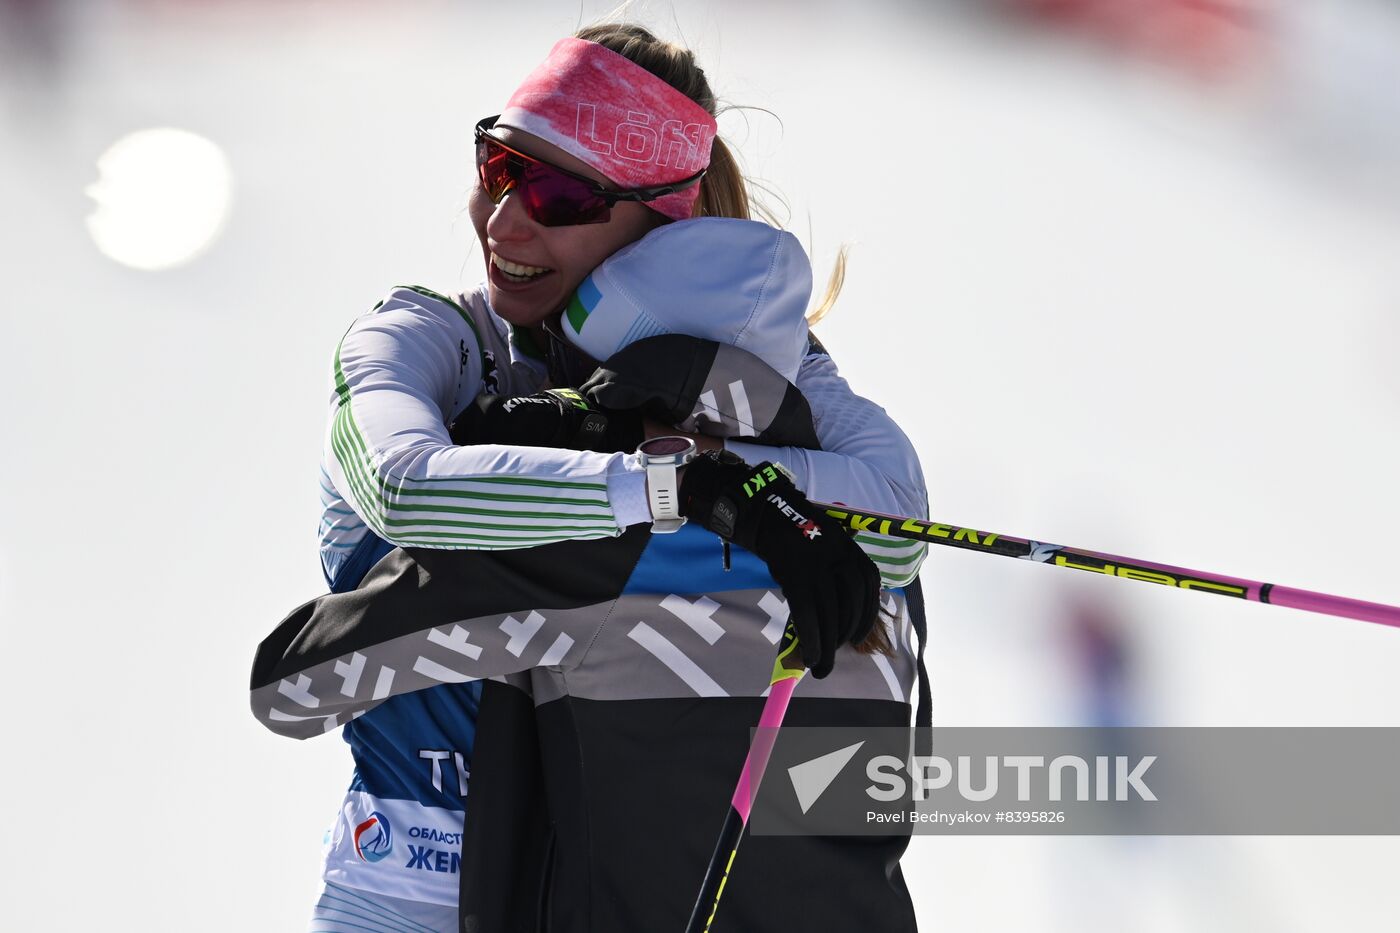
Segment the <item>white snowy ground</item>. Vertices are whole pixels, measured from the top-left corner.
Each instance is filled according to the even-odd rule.
[[[0,635],[6,647],[3,867],[7,929],[298,930],[314,892],[318,843],[348,777],[348,754],[335,737],[296,745],[260,731],[245,710],[246,672],[254,643],[288,607],[318,592],[315,483],[329,352],[348,321],[394,282],[468,286],[480,267],[463,209],[470,173],[469,130],[580,16],[569,3],[523,18],[486,3],[346,4],[247,3],[197,16],[176,3],[74,5],[65,80],[0,83],[0,250],[6,305],[1,317]],[[1400,604],[1391,538],[1400,514],[1400,366],[1400,182],[1367,133],[1394,103],[1316,86],[1329,61],[1264,90],[1213,92],[1058,41],[1006,33],[909,3],[858,15],[851,4],[651,4],[643,18],[695,47],[724,97],[777,112],[724,120],[754,169],[785,193],[821,278],[841,240],[855,247],[845,294],[820,332],[855,385],[893,411],[925,456],[935,515],[948,521]],[[949,552],[928,561],[936,719],[943,724],[1075,724],[1083,714],[1058,627],[1072,598],[1104,600],[1124,623],[1139,662],[1137,719],[1161,725],[1400,725],[1400,632]],[[1400,846],[1394,838],[961,838],[916,839],[904,864],[925,930],[1298,931],[1381,928],[1400,910],[1390,877]],[[84,225],[96,157],[123,133],[149,126],[186,127],[224,148],[234,179],[229,225],[203,256],[170,272],[134,272],[98,255]]]

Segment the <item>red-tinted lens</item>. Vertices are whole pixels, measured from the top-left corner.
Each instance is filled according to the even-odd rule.
[[[508,190],[514,187],[516,183],[514,176],[519,172],[513,170],[511,164],[513,157],[511,153],[485,139],[480,139],[477,143],[477,162],[481,183],[484,190],[493,203],[498,203]]]
[[[560,226],[606,222],[610,216],[609,206],[586,183],[561,172],[542,162],[530,162],[525,165],[520,187],[527,211],[533,219],[545,226]]]
[[[520,197],[529,217],[544,226],[560,226],[606,222],[611,215],[607,202],[593,191],[587,183],[545,163],[514,153],[489,138],[482,138],[477,145],[477,159],[483,188],[492,201],[498,203],[509,191],[515,191]]]

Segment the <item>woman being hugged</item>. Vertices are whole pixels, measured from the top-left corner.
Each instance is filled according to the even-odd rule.
[[[351,590],[393,546],[494,552],[619,536],[654,519],[644,468],[630,451],[639,437],[636,419],[613,415],[605,432],[588,432],[590,412],[568,396],[540,389],[572,383],[568,349],[547,327],[574,303],[588,301],[584,277],[600,263],[664,225],[693,217],[749,218],[744,180],[714,127],[715,98],[691,54],[634,25],[602,25],[561,41],[513,95],[504,112],[477,125],[479,177],[468,207],[487,262],[487,281],[455,300],[416,287],[397,289],[351,327],[337,350],[323,484],[322,559],[334,591]],[[445,929],[456,928],[457,859],[479,693],[474,685],[454,684],[406,693],[382,671],[372,684],[363,659],[351,654],[337,670],[342,694],[375,697],[349,714],[325,713],[330,705],[299,692],[298,678],[278,679],[274,693],[323,732],[343,723],[357,769],[341,815],[328,837],[324,889],[313,929],[325,930],[405,923]],[[794,486],[815,498],[845,500],[876,510],[922,516],[927,512],[922,476],[908,442],[881,409],[851,393],[827,354],[800,328],[792,333],[797,370],[786,374],[808,400],[820,450],[733,440],[723,445],[749,463],[780,460],[792,473]],[[830,672],[841,639],[865,634],[858,599],[852,598],[802,639],[817,674]],[[870,535],[859,541],[891,588],[909,582],[917,570],[921,546]],[[789,602],[811,601],[817,584],[757,548]],[[487,430],[462,447],[454,443],[448,425],[466,419]],[[641,314],[618,345],[664,330],[652,316]],[[758,270],[783,288],[781,267]],[[694,329],[669,328],[719,340],[697,321]],[[701,448],[719,446],[714,437],[700,436]]]

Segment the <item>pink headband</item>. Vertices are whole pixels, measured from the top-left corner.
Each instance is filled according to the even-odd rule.
[[[717,123],[707,111],[649,71],[597,43],[566,37],[555,44],[546,60],[529,75],[511,97],[497,124],[529,132],[581,159],[620,187],[633,188],[663,185],[684,179],[707,167]],[[647,203],[652,208],[673,219],[690,218],[700,187],[696,185]]]

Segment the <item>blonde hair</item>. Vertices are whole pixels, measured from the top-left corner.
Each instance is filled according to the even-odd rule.
[[[640,25],[622,22],[604,22],[583,27],[574,34],[575,38],[599,44],[621,55],[655,75],[715,116],[720,113],[719,103],[702,68],[698,65],[692,52],[680,45],[662,40]],[[781,227],[774,212],[761,200],[753,197],[750,191],[757,189],[777,198],[776,192],[746,177],[731,148],[717,135],[713,143],[708,171],[700,184],[700,192],[692,216],[754,219],[754,215],[776,227]],[[806,316],[810,326],[818,322],[833,308],[844,281],[848,252],[844,244],[840,249],[823,298]]]
[[[575,38],[599,44],[621,55],[655,75],[702,107],[713,116],[718,116],[719,105],[707,79],[691,51],[679,45],[662,40],[643,27],[625,21],[588,25],[575,32]],[[709,168],[701,183],[693,217],[724,217],[750,220],[755,213],[775,227],[781,227],[772,211],[751,196],[751,189],[756,188],[776,197],[776,192],[748,179],[743,173],[733,153],[717,135],[713,142]],[[823,298],[807,316],[809,326],[817,323],[831,310],[844,283],[848,252],[844,244],[840,249]],[[893,654],[893,650],[882,609],[869,634],[855,649],[863,653]]]

